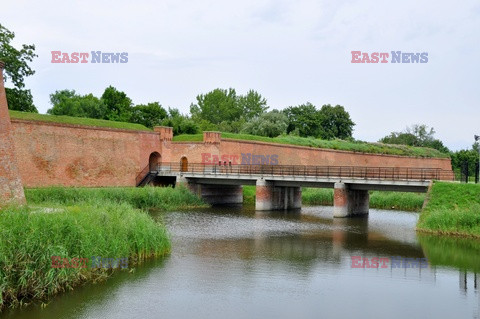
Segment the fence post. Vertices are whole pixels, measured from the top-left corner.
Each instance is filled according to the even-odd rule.
[[[478,160],[477,160],[476,164],[475,173],[475,183],[479,183],[479,164],[480,164]]]

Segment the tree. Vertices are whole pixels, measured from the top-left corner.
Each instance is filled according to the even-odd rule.
[[[319,115],[317,110],[315,106],[308,102],[298,106],[291,106],[282,111],[286,115],[288,122],[287,133],[290,133],[296,131],[298,132],[299,136],[306,137],[316,137],[319,135],[320,125]]]
[[[249,120],[259,116],[265,112],[268,108],[266,99],[262,97],[259,93],[253,90],[249,90],[247,94],[243,96],[239,96],[238,101],[238,106],[242,111],[242,116],[247,120]]]
[[[246,95],[237,95],[235,89],[229,88],[229,90],[217,88],[205,94],[201,94],[197,96],[197,103],[190,106],[190,112],[193,118],[198,121],[205,120],[216,125],[223,123],[221,126],[231,127],[232,123],[239,131],[245,122],[260,115],[265,112],[268,108],[266,99],[262,97],[259,93],[253,90],[248,91]]]
[[[9,107],[11,109],[34,112],[39,113],[33,104],[33,99],[30,90],[24,90],[25,85],[24,80],[25,77],[33,75],[36,72],[27,64],[38,56],[34,53],[35,49],[35,44],[27,45],[23,44],[21,49],[17,49],[10,44],[16,35],[0,24],[0,60],[5,62],[5,81],[11,80],[15,88],[13,89],[6,90]]]
[[[433,148],[445,153],[449,153],[449,149],[443,145],[443,142],[439,140],[434,138],[435,131],[433,127],[431,128],[424,124],[416,124],[409,127],[407,127],[404,132],[393,132],[379,140],[379,142],[389,144],[400,144],[412,146],[424,147],[428,147]]]
[[[130,121],[132,114],[133,110],[132,105],[132,100],[123,92],[118,90],[112,86],[108,86],[110,87],[106,88],[101,98],[106,107],[107,112],[106,115],[106,119],[114,121],[119,121],[126,122]]]
[[[479,158],[478,152],[475,148],[475,143],[472,148],[473,149],[467,150],[462,150],[451,153],[451,158],[452,168],[456,173],[460,173],[463,168],[465,162],[468,166],[469,176],[474,176],[476,169],[475,165]]]
[[[173,127],[173,135],[186,134],[196,134],[199,132],[199,128],[196,122],[186,116],[181,114],[178,109],[174,108],[169,108],[168,117],[163,120],[161,124],[165,126]]]
[[[38,113],[38,111],[33,103],[33,97],[30,90],[23,90],[16,88],[5,88],[7,101],[8,101],[8,109],[26,112]]]
[[[131,117],[130,122],[141,124],[147,127],[153,128],[155,126],[160,124],[168,115],[166,110],[157,102],[152,102],[154,103],[149,103],[145,105],[141,104],[142,105],[137,105],[133,108]]]
[[[217,125],[223,121],[233,121],[237,119],[242,115],[242,111],[239,107],[237,101],[237,95],[235,89],[231,88],[227,90],[219,89],[219,88],[205,94],[201,94],[197,96],[197,104],[192,104],[190,107],[190,111],[194,119],[203,119]]]
[[[103,102],[92,94],[82,95],[77,95],[74,90],[62,90],[50,95],[50,101],[53,107],[47,111],[48,114],[57,115],[64,115],[78,117],[84,117],[100,119],[106,119],[107,111],[106,107]]]
[[[242,131],[244,133],[255,135],[271,137],[275,137],[280,135],[286,133],[288,122],[287,116],[283,112],[276,110],[269,111],[271,112],[261,114],[260,116],[246,123]]]
[[[349,113],[345,111],[344,107],[339,105],[333,107],[329,104],[323,105],[319,112],[320,128],[319,133],[319,137],[323,139],[332,139],[336,138],[343,139],[350,138],[352,137],[353,127],[355,124],[351,119]]]

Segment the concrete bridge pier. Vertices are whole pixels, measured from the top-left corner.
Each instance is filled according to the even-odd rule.
[[[262,179],[258,179],[256,182],[256,210],[262,211],[273,210],[293,209],[297,209],[301,208],[301,187],[297,187],[275,186],[272,182],[268,182]]]
[[[369,194],[367,190],[355,190],[349,189],[348,185],[344,183],[334,183],[334,217],[347,217],[356,216],[367,215],[369,211]]]
[[[178,178],[176,184],[177,185],[183,184],[191,191],[199,196],[207,203],[211,205],[238,205],[243,203],[243,186],[239,185],[216,185],[196,183],[188,180],[184,178]]]

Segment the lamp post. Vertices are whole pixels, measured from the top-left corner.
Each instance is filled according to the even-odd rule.
[[[477,173],[477,179],[478,178],[480,178],[480,145],[477,145],[477,150],[479,154],[478,164],[478,168],[476,169],[478,169],[476,173]],[[480,140],[480,136],[478,135],[474,135],[475,142],[478,142]],[[476,178],[476,181],[474,182],[478,182],[478,181]]]

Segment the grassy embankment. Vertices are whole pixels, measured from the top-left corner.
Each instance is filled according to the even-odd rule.
[[[380,209],[392,209],[408,211],[420,211],[424,202],[425,194],[416,193],[390,192],[370,191],[370,207]],[[316,205],[333,206],[333,189],[311,188],[304,188],[302,191],[302,204],[307,205]],[[255,186],[244,186],[244,203],[255,203]]]
[[[359,141],[327,140],[323,140],[314,138],[306,138],[295,136],[281,136],[273,138],[244,134],[226,133],[222,132],[222,139],[248,140],[255,141],[303,146],[326,149],[343,150],[348,151],[368,153],[408,156],[425,157],[432,157],[449,158],[448,154],[442,153],[434,149],[422,147],[414,147],[403,145],[396,145],[377,143],[370,143]],[[191,135],[185,134],[172,137],[174,141],[203,141],[203,134],[195,134]]]
[[[475,237],[480,238],[480,184],[467,184],[440,182],[435,182],[432,187],[428,197],[428,201],[426,206],[422,211],[417,226],[417,230],[431,233]]]
[[[12,119],[30,120],[39,121],[58,123],[77,125],[112,128],[133,130],[142,131],[152,131],[152,130],[140,124],[103,120],[87,118],[83,118],[67,116],[62,116],[41,114],[26,112],[14,111],[10,110],[9,114]]]
[[[370,143],[359,141],[329,140],[324,140],[313,138],[306,138],[295,136],[281,136],[273,138],[244,134],[227,133],[223,132],[221,137],[225,139],[247,140],[274,143],[313,147],[317,148],[341,150],[366,153],[385,154],[405,156],[428,157],[442,157],[446,158],[450,156],[434,149],[422,147],[414,147],[403,145],[396,145],[377,143]],[[85,118],[81,118],[66,116],[60,116],[14,111],[9,111],[10,117],[13,119],[31,120],[49,122],[100,127],[124,129],[142,131],[151,131],[151,129],[139,124]],[[203,134],[184,135],[173,136],[173,141],[203,141]]]
[[[164,209],[203,206],[202,201],[184,188],[105,188],[99,189],[65,188],[47,188],[43,189],[26,189],[27,207],[6,207],[0,213],[0,309],[22,305],[35,300],[45,301],[51,296],[85,282],[93,282],[106,279],[113,270],[91,267],[91,256],[97,256],[108,258],[129,258],[128,264],[130,268],[148,258],[168,254],[170,247],[170,241],[165,227],[147,214],[146,209],[153,207]],[[88,268],[52,268],[51,256],[58,256],[69,259],[76,258],[89,258]]]

